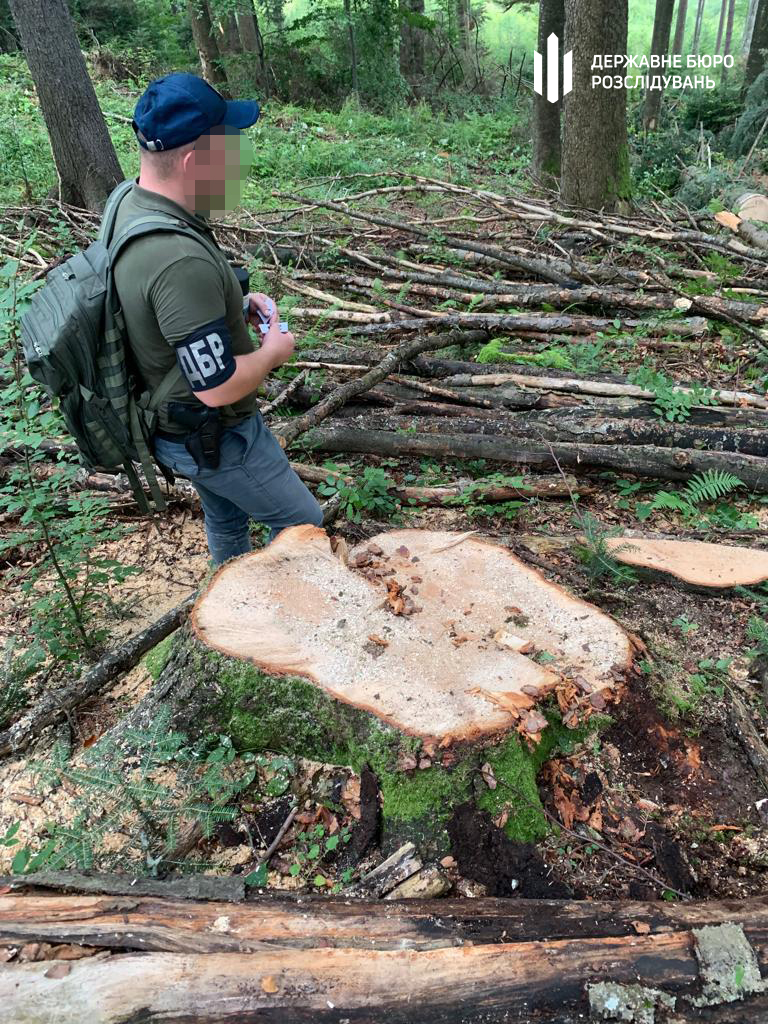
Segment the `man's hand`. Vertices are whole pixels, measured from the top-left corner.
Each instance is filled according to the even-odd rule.
[[[276,303],[266,295],[262,293],[249,293],[247,297],[249,301],[249,314],[246,322],[257,329],[263,321],[259,314],[259,309],[268,317],[269,329],[261,338],[261,350],[267,354],[272,364],[272,368],[282,365],[290,359],[294,352],[295,340],[291,332],[281,333],[279,327],[280,318]]]

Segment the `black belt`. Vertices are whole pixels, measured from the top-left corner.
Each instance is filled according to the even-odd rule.
[[[166,431],[161,429],[156,429],[154,432],[154,436],[170,441],[180,443],[184,443],[187,433],[182,433]]]

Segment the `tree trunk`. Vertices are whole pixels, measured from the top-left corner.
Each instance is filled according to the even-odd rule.
[[[706,0],[698,0],[698,4],[696,17],[692,50],[693,54],[699,54],[700,50],[700,42],[703,24],[703,18],[706,2]]]
[[[656,0],[655,14],[651,50],[652,55],[658,58],[666,57],[669,50],[670,35],[674,6],[674,0]],[[663,97],[663,88],[647,90],[644,104],[643,121],[645,131],[652,131],[657,128]],[[655,77],[661,79],[661,75],[656,76],[650,75],[651,80]]]
[[[684,47],[687,15],[688,11],[688,4],[689,0],[679,0],[678,10],[674,40],[672,50],[673,54],[682,54]]]
[[[380,792],[382,846],[387,854],[411,840],[425,857],[445,856],[451,844],[446,827],[456,807],[473,799],[496,817],[512,801],[506,832],[512,838],[531,841],[548,833],[534,780],[543,755],[557,741],[537,707],[537,696],[549,692],[557,678],[550,669],[518,650],[532,634],[568,672],[578,663],[584,686],[607,699],[632,662],[635,653],[629,635],[608,616],[545,579],[505,547],[467,534],[401,529],[379,534],[347,551],[333,553],[328,535],[310,525],[288,528],[267,548],[229,564],[227,573],[216,574],[193,610],[193,620],[176,633],[164,667],[148,696],[105,737],[104,756],[113,757],[116,741],[130,759],[141,734],[168,711],[170,725],[192,739],[225,731],[238,749],[271,750],[373,772]],[[260,621],[255,630],[245,604],[239,619],[243,636],[217,626],[230,587],[251,589],[248,579],[261,581],[248,606]],[[505,605],[517,607],[533,625],[516,624],[513,638],[505,638]],[[492,764],[498,789],[475,786],[484,763]],[[506,780],[527,799],[518,804],[502,784]],[[491,625],[503,634],[499,641],[487,641]],[[465,580],[459,591],[452,585],[457,572]],[[584,642],[596,653],[584,662]]]
[[[768,464],[764,457],[691,449],[670,448],[647,445],[622,445],[555,442],[473,434],[404,434],[393,431],[374,430],[342,423],[315,428],[303,438],[303,443],[320,451],[371,453],[403,456],[407,454],[445,458],[474,459],[478,458],[515,465],[555,466],[556,462],[581,471],[591,467],[610,469],[639,476],[668,480],[688,480],[694,475],[712,469],[733,473],[750,488],[760,493],[768,493]]]
[[[424,75],[425,45],[425,33],[423,28],[403,20],[401,27],[400,50],[400,64],[401,72],[418,94]],[[425,13],[425,0],[405,0],[404,5],[406,11],[422,17]]]
[[[724,427],[717,424],[718,417],[710,416],[710,424],[671,423],[656,416],[650,408],[639,415],[626,417],[606,416],[595,408],[571,407],[524,412],[500,409],[476,412],[466,409],[453,416],[436,415],[427,410],[428,403],[423,403],[419,414],[403,414],[397,408],[392,411],[367,410],[362,414],[360,407],[349,406],[337,421],[357,416],[373,430],[387,429],[394,430],[403,429],[420,434],[463,433],[501,438],[515,437],[559,442],[690,449],[705,452],[727,452],[768,458],[768,433],[764,425],[749,427]]]
[[[559,91],[555,102],[550,101],[544,88],[543,95],[533,94],[533,150],[532,173],[533,179],[549,187],[556,184],[561,172],[561,121],[562,99]],[[565,11],[564,0],[540,0],[538,30],[538,52],[549,66],[548,39],[553,32],[559,40],[555,58],[560,66],[560,50],[565,34]]]
[[[58,192],[61,201],[91,210],[100,210],[110,192],[124,177],[84,61],[73,22],[64,0],[10,0],[10,6],[38,96],[42,113],[47,127],[58,178]]]
[[[264,42],[260,29],[257,15],[252,0],[241,0],[237,15],[238,25],[242,47],[244,53],[254,55],[258,60],[258,83],[261,88],[266,88],[267,81]]]
[[[221,62],[221,57],[218,45],[213,32],[213,27],[207,0],[187,0],[188,11],[194,40],[198,53],[204,79],[215,87],[219,87],[222,91],[227,89],[227,77]]]
[[[728,0],[728,6],[724,42],[724,54],[726,57],[730,55],[732,42],[736,0]],[[722,82],[725,83],[728,76],[728,69],[724,64],[722,74]]]
[[[750,0],[748,11],[746,16],[742,41],[742,55],[746,57],[749,52],[754,28],[758,5],[758,0]]]
[[[471,31],[470,26],[471,13],[470,8],[470,0],[456,0],[456,13],[458,38],[461,46],[466,49],[469,45]]]
[[[721,4],[717,35],[714,54],[720,55],[722,51],[723,34],[724,30],[726,16],[729,0],[721,0]]]
[[[745,88],[749,88],[759,75],[766,69],[766,51],[768,51],[768,0],[759,0],[755,18],[754,28],[747,63],[745,77]]]
[[[359,97],[358,62],[357,53],[355,28],[352,16],[351,4],[351,0],[344,0],[344,10],[349,42],[349,53],[352,91],[355,97]]]
[[[223,18],[220,28],[220,48],[221,52],[226,54],[235,55],[243,52],[239,33],[237,20],[234,13],[229,13]]]
[[[565,99],[565,122],[563,148],[562,193],[564,201],[572,206],[613,211],[632,195],[627,134],[627,105],[625,88],[592,89],[590,69],[597,39],[603,53],[625,54],[627,50],[628,0],[594,0],[590,4],[579,0],[566,0],[566,51],[572,48],[574,67],[582,70],[574,76],[573,90]]]

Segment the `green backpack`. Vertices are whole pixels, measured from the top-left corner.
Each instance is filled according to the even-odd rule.
[[[119,203],[134,185],[130,178],[116,187],[107,200],[97,240],[49,272],[44,287],[37,291],[21,320],[22,344],[30,375],[44,387],[50,396],[58,398],[60,412],[79,449],[81,463],[90,468],[125,472],[142,512],[152,511],[134,464],[139,462],[157,510],[165,510],[167,506],[159,486],[150,450],[151,438],[158,421],[157,410],[182,378],[180,367],[174,365],[152,393],[140,389],[129,358],[124,319],[113,281],[113,267],[124,247],[137,237],[160,231],[170,231],[193,237],[220,259],[221,252],[184,221],[160,212],[131,220],[113,240],[114,223]],[[161,464],[160,469],[167,481],[173,482],[173,474]]]

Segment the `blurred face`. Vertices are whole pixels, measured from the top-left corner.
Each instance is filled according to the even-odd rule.
[[[207,216],[213,213],[221,214],[232,211],[240,202],[244,183],[250,170],[254,156],[252,142],[240,129],[224,126],[216,126],[198,139],[190,156],[185,162],[184,177],[185,197],[188,205],[197,213]]]

